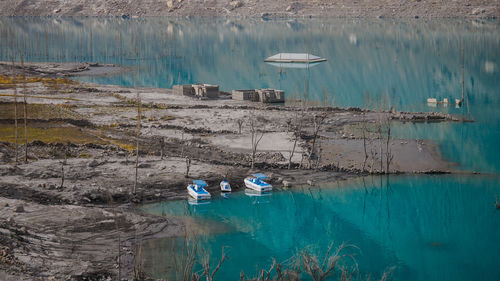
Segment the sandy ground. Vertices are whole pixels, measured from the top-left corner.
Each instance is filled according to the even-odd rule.
[[[313,1],[299,0],[269,0],[265,1],[251,0],[139,0],[135,1],[125,0],[53,0],[49,1],[41,0],[1,0],[0,5],[0,15],[17,16],[121,16],[125,17],[142,16],[166,16],[237,17],[261,17],[265,18],[280,17],[310,17],[379,18],[497,18],[499,14],[499,4],[497,0],[459,0],[455,1],[437,0],[415,0],[411,1],[401,0],[344,1],[317,0]]]
[[[225,96],[217,100],[204,100],[174,95],[170,89],[132,89],[115,86],[80,83],[61,78],[79,71],[89,71],[85,64],[64,65],[39,63],[28,65],[29,82],[26,86],[29,130],[28,163],[23,162],[25,149],[23,138],[19,140],[19,161],[15,166],[14,123],[14,85],[19,88],[18,94],[24,93],[22,83],[3,76],[0,88],[0,207],[0,280],[98,280],[115,279],[118,275],[118,240],[122,241],[120,252],[122,277],[130,279],[134,266],[134,246],[147,239],[184,234],[187,227],[197,228],[197,224],[177,218],[154,217],[137,211],[137,204],[187,198],[185,187],[191,180],[201,178],[209,182],[209,191],[217,195],[220,180],[228,178],[235,190],[243,190],[243,177],[254,172],[265,172],[276,190],[302,185],[326,183],[366,174],[386,172],[385,165],[380,170],[380,160],[385,163],[386,147],[385,135],[377,135],[377,120],[416,122],[461,122],[460,118],[436,113],[377,112],[336,108],[279,106],[231,100]],[[427,141],[390,139],[389,146],[393,157],[389,173],[453,173],[453,166],[442,159],[435,145]],[[254,118],[265,133],[257,149],[255,169],[251,169],[251,133],[250,118]],[[141,125],[137,171],[137,185],[134,192],[136,173],[135,157],[137,116],[137,94],[141,100]],[[325,115],[310,162],[307,152],[312,150],[315,116]],[[364,148],[359,124],[365,124],[367,149],[370,154],[363,172]],[[296,135],[292,129],[296,116],[304,116],[302,130]],[[287,161],[297,135],[297,148],[289,170]],[[0,75],[9,75],[11,66],[0,63]],[[240,134],[237,120],[244,120]],[[186,158],[191,160],[188,175]],[[22,118],[18,118],[19,125],[24,124]]]

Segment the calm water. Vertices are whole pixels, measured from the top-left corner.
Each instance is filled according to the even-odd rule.
[[[500,21],[452,20],[297,20],[285,21],[153,18],[132,20],[92,18],[73,19],[55,18],[0,18],[0,60],[9,60],[9,51],[21,50],[26,61],[93,61],[138,67],[138,85],[152,87],[170,87],[175,84],[202,82],[219,84],[222,90],[268,87],[284,89],[289,99],[299,98],[306,88],[310,99],[320,102],[326,99],[330,105],[361,107],[367,96],[374,101],[383,97],[398,110],[439,111],[465,116],[476,121],[472,123],[410,124],[393,124],[395,136],[434,140],[445,158],[456,163],[459,169],[485,172],[492,176],[429,176],[378,178],[347,182],[341,187],[324,187],[273,193],[271,197],[256,199],[237,192],[228,200],[217,199],[204,206],[191,206],[182,201],[145,207],[150,212],[193,216],[206,227],[206,234],[199,239],[207,251],[217,256],[222,245],[227,245],[231,257],[220,273],[221,280],[238,278],[240,269],[254,275],[257,267],[267,266],[273,256],[279,260],[289,257],[299,248],[312,244],[323,250],[330,241],[354,243],[361,249],[358,255],[361,272],[379,274],[387,267],[396,265],[395,278],[401,280],[499,280],[500,214],[493,209],[494,194],[499,193],[500,148]],[[279,52],[306,52],[325,57],[328,61],[307,69],[280,69],[265,63],[263,59]],[[145,244],[146,266],[157,276],[164,276],[175,240],[158,240]],[[460,108],[449,106],[428,107],[424,101],[429,97],[456,99],[461,96],[461,46],[464,51],[466,105]],[[78,77],[83,81],[134,86],[134,74],[129,72],[109,77]]]
[[[9,51],[21,49],[27,61],[93,61],[138,67],[138,82],[139,86],[170,87],[175,84],[201,82],[219,84],[223,90],[268,87],[284,89],[288,98],[298,98],[309,86],[309,99],[323,101],[325,95],[329,104],[341,106],[362,106],[367,96],[374,100],[383,95],[398,110],[439,111],[465,115],[478,122],[465,124],[411,125],[395,126],[396,136],[436,140],[446,158],[459,164],[462,169],[489,172],[500,172],[500,113],[500,21],[452,20],[411,20],[405,21],[383,20],[301,20],[282,21],[205,19],[181,19],[153,18],[130,20],[99,18],[65,19],[57,18],[5,18],[0,18],[0,60],[9,60]],[[262,59],[279,52],[308,52],[327,58],[328,61],[307,69],[281,69],[264,63]],[[425,102],[428,97],[448,98],[452,101],[461,96],[461,45],[465,51],[465,87],[468,106],[457,109],[453,106],[433,108],[428,107]],[[133,72],[109,77],[81,77],[80,80],[134,86]]]
[[[338,185],[274,192],[268,197],[250,197],[241,192],[232,194],[229,200],[218,196],[207,205],[191,206],[185,200],[145,206],[146,211],[159,214],[187,215],[200,219],[201,223],[223,225],[224,232],[215,234],[208,232],[200,237],[200,247],[219,257],[222,245],[226,246],[230,258],[218,274],[219,280],[236,280],[241,269],[251,276],[256,275],[256,268],[269,267],[273,257],[281,261],[293,255],[299,249],[309,245],[325,250],[331,241],[343,241],[357,245],[361,250],[356,252],[360,270],[363,275],[368,273],[379,274],[387,267],[396,266],[393,280],[500,280],[500,236],[500,214],[494,207],[494,195],[500,192],[499,177],[477,177],[443,176],[410,177],[404,176],[387,179],[378,177],[356,180]],[[164,239],[145,243],[143,248],[146,268],[158,277],[167,275],[168,264],[164,261],[170,261],[172,243],[180,243],[180,240]]]

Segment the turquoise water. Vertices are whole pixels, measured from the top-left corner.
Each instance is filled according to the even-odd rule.
[[[323,251],[331,241],[353,243],[359,247],[358,259],[361,272],[379,275],[387,267],[396,266],[395,280],[499,280],[500,214],[493,209],[494,195],[499,193],[500,148],[500,21],[462,20],[272,20],[185,19],[151,18],[125,20],[114,18],[46,18],[0,17],[0,60],[9,60],[9,52],[21,51],[26,61],[93,61],[136,67],[139,86],[168,88],[175,84],[203,82],[219,84],[222,90],[269,87],[285,90],[288,99],[299,98],[308,88],[308,99],[338,106],[362,106],[368,96],[372,101],[384,98],[399,111],[439,111],[465,116],[475,123],[393,124],[394,136],[434,140],[444,158],[457,163],[460,170],[483,172],[492,176],[431,176],[376,178],[348,182],[339,187],[317,187],[272,193],[270,197],[255,199],[240,193],[233,193],[229,200],[217,199],[207,205],[190,206],[184,200],[144,207],[150,212],[191,216],[204,226],[206,234],[200,237],[200,243],[216,258],[223,244],[227,245],[230,258],[218,275],[221,280],[235,280],[242,269],[250,275],[257,273],[255,269],[269,266],[272,257],[283,260],[309,244]],[[165,276],[171,265],[172,248],[181,241],[167,239],[151,241],[144,245],[145,266],[156,276]],[[262,59],[280,52],[306,52],[325,57],[328,61],[306,69],[280,69],[265,63]],[[461,97],[461,49],[464,46],[465,106],[428,107],[425,102],[428,97],[456,99]],[[102,77],[77,77],[82,81],[130,86],[135,84],[133,71],[117,75]]]
[[[215,261],[224,245],[230,258],[217,275],[218,280],[236,280],[243,269],[248,277],[257,274],[256,268],[268,268],[274,256],[280,262],[291,256],[298,250],[312,244],[317,251],[325,251],[331,241],[351,243],[359,246],[359,251],[354,250],[361,274],[379,276],[387,267],[396,266],[392,280],[500,280],[500,211],[496,211],[494,206],[495,194],[500,193],[499,177],[466,177],[454,176],[425,176],[371,177],[328,186],[293,189],[289,191],[274,192],[268,197],[250,197],[241,192],[232,194],[229,200],[218,196],[207,205],[192,206],[185,201],[169,202],[145,206],[144,210],[155,214],[186,215],[193,217],[206,224],[225,225],[223,233],[213,233],[209,230],[200,236],[199,247],[212,254]],[[171,245],[182,241],[173,239],[163,239],[148,242],[143,245],[145,268],[159,277],[167,275]]]
[[[341,106],[362,106],[366,97],[376,100],[383,97],[398,110],[426,111],[440,111],[467,116],[477,122],[464,124],[413,125],[395,126],[395,136],[436,140],[445,158],[460,164],[461,169],[488,172],[500,172],[500,113],[500,21],[458,20],[363,20],[356,19],[276,20],[181,19],[151,18],[127,20],[116,18],[46,18],[0,17],[0,60],[9,60],[9,52],[21,50],[26,61],[93,61],[138,67],[138,86],[157,87],[170,87],[175,84],[202,82],[219,84],[222,90],[268,87],[284,89],[288,98],[299,98],[308,86],[310,100],[323,101],[325,96],[329,104]],[[280,69],[265,63],[263,59],[279,52],[307,52],[324,57],[329,60],[308,69]],[[461,97],[461,46],[465,53],[464,65],[465,89],[467,105],[458,109],[453,106],[432,108],[425,104],[427,97],[448,98],[452,101]],[[105,77],[78,77],[83,81],[130,86],[135,85],[133,72]]]

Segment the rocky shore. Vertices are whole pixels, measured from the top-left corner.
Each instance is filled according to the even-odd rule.
[[[421,0],[407,1],[401,0],[351,1],[329,1],[279,0],[267,1],[245,0],[208,1],[202,0],[160,0],[156,1],[144,0],[135,1],[123,0],[108,1],[102,0],[61,0],[49,1],[37,0],[33,1],[11,0],[1,0],[0,5],[0,15],[9,16],[118,16],[127,18],[138,16],[157,16],[236,17],[287,18],[310,17],[372,18],[498,18],[500,9],[498,1],[492,0],[461,0],[457,1],[431,0]]]
[[[235,190],[242,190],[244,176],[256,171],[267,173],[277,190],[303,185],[332,182],[368,174],[393,173],[453,173],[453,164],[442,159],[435,145],[423,140],[394,139],[384,128],[384,122],[464,122],[460,117],[437,113],[384,111],[288,104],[278,106],[231,100],[227,95],[213,101],[174,95],[170,89],[136,89],[76,82],[67,78],[84,71],[99,71],[99,67],[108,67],[112,71],[126,71],[96,64],[27,64],[27,77],[24,81],[18,76],[24,71],[16,66],[14,80],[9,62],[0,62],[0,208],[0,280],[101,280],[132,277],[134,266],[134,246],[147,239],[181,235],[193,226],[184,219],[157,217],[142,213],[135,208],[141,203],[188,198],[185,187],[192,179],[202,178],[209,182],[209,191],[217,193],[219,181],[227,177]],[[252,122],[256,122],[263,136],[252,162]],[[28,146],[25,154],[23,107],[24,90],[26,91]],[[16,162],[14,94],[17,90],[17,119],[19,136]],[[139,146],[138,163],[135,156],[137,142]],[[302,120],[298,131],[298,119]],[[140,132],[137,138],[139,118]]]

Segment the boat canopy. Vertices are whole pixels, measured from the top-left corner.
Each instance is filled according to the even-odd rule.
[[[193,180],[193,183],[198,186],[203,187],[207,186],[208,184],[203,180]]]
[[[267,177],[267,176],[261,173],[260,173],[253,174],[254,177],[260,179],[266,179]]]
[[[325,61],[327,60],[318,56],[306,53],[279,53],[277,54],[269,57],[264,60],[266,62],[275,62],[296,63],[309,63]]]

